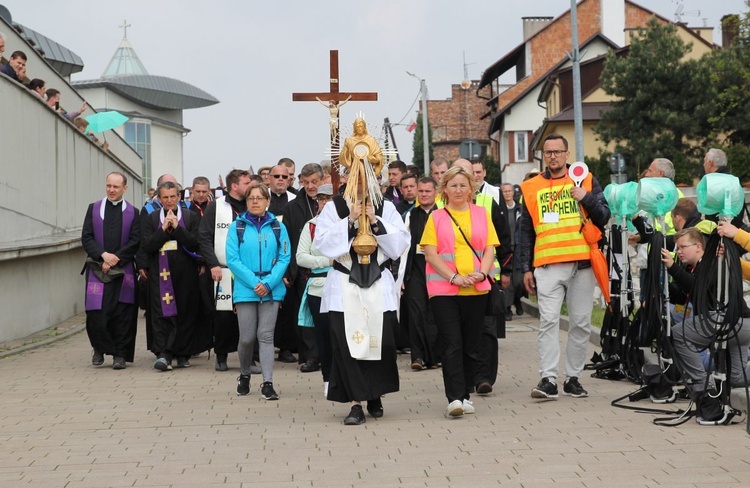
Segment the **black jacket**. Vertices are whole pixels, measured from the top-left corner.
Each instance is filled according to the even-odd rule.
[[[216,220],[216,201],[212,201],[205,210],[203,216],[200,220],[198,235],[200,249],[200,253],[204,258],[209,269],[220,265],[215,253],[214,247],[214,243]],[[233,211],[233,222],[239,214],[247,210],[246,200],[236,200],[226,193],[226,199]]]
[[[317,214],[317,202],[314,198],[310,198],[303,189],[301,190],[295,199],[290,202],[284,207],[282,221],[287,230],[292,248],[291,262],[286,272],[285,277],[294,283],[300,273],[300,269],[297,264],[296,257],[296,253],[302,230],[305,224]],[[302,268],[303,279],[306,279],[310,271],[306,268]]]

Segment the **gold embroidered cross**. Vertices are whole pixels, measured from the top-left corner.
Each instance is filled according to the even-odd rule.
[[[356,331],[352,338],[356,344],[357,342],[358,346],[365,338],[365,337],[360,331]]]
[[[166,268],[162,270],[162,272],[158,275],[162,277],[164,281],[167,281],[168,277],[171,274]]]
[[[164,301],[169,305],[174,298],[167,292],[163,298],[162,296],[162,300]]]

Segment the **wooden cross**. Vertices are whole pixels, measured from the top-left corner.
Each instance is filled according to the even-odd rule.
[[[292,94],[292,101],[328,101],[332,128],[335,120],[336,131],[331,130],[330,142],[331,146],[331,174],[334,193],[338,191],[339,182],[338,151],[340,139],[338,130],[339,124],[339,107],[350,100],[357,101],[377,101],[377,92],[339,92],[339,73],[338,50],[330,50],[330,69],[329,92],[297,93]]]
[[[169,305],[174,298],[167,292],[163,298],[162,296],[162,300],[164,301]]]
[[[167,280],[171,273],[165,268],[165,270],[164,268],[160,274],[159,272],[159,276],[161,276],[165,282]]]

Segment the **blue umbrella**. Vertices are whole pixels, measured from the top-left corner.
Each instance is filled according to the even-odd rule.
[[[119,127],[130,119],[126,116],[116,111],[107,111],[105,112],[101,112],[91,115],[85,117],[85,119],[89,124],[86,130],[96,133],[100,133]]]

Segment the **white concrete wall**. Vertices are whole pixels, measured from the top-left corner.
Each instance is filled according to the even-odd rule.
[[[167,173],[174,175],[177,181],[188,187],[191,182],[183,182],[183,141],[182,133],[171,128],[152,123],[151,130],[151,150],[152,172],[152,182],[155,184],[157,178],[161,175]]]
[[[4,148],[0,165],[0,228],[13,231],[0,233],[0,244],[62,233],[81,226],[84,210],[92,200],[103,197],[105,176],[112,171],[121,171],[129,177],[129,191],[127,197],[131,199],[142,193],[140,179],[141,159],[128,148],[129,164],[120,162],[93,143],[70,123],[55,113],[23,87],[3,76],[0,80],[0,147]]]
[[[80,272],[86,256],[79,243],[75,248],[44,255],[0,261],[0,273],[3,278],[0,282],[0,305],[3,311],[0,321],[0,343],[25,337],[60,323],[84,311],[84,281]]]
[[[138,206],[143,191],[140,176],[141,159],[129,147],[121,153],[126,162],[118,160],[88,139],[70,123],[58,115],[22,86],[0,74],[0,146],[3,150],[0,160],[0,300],[0,342],[24,337],[59,323],[83,311],[83,280],[80,273],[85,257],[80,245],[80,230],[87,207],[92,201],[104,198],[105,178],[110,171],[121,171],[129,177],[129,190],[125,197]],[[125,142],[114,136],[113,141]]]

